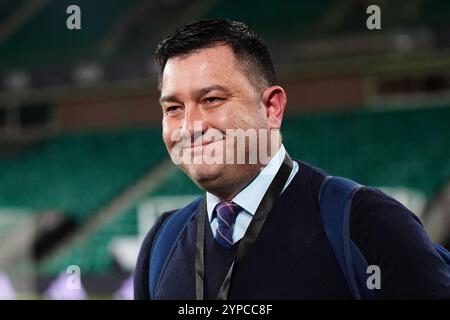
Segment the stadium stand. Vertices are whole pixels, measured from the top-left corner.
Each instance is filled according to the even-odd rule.
[[[260,1],[253,0],[244,2],[240,1],[223,1],[218,1],[204,14],[204,18],[223,18],[225,17],[236,20],[245,21],[251,25],[262,35],[269,38],[286,36],[292,39],[294,32],[296,36],[304,36],[306,31],[310,28],[318,26],[322,18],[332,7],[333,1],[329,0],[311,1],[302,1],[290,0],[282,2],[283,10],[279,8],[281,4],[273,1],[265,1],[263,6]],[[238,5],[241,10],[235,10]],[[271,23],[266,23],[269,19]]]
[[[21,6],[27,1],[25,0],[7,0],[9,1],[4,1],[0,2],[0,21],[2,21],[8,17],[13,13]]]
[[[363,111],[287,118],[284,127],[284,137],[286,145],[293,155],[327,170],[330,174],[346,176],[365,184],[379,186],[402,186],[422,191],[429,197],[438,192],[450,175],[449,151],[447,147],[450,137],[450,131],[447,126],[450,115],[449,105],[430,108],[410,110],[384,111]]]
[[[101,226],[101,228],[91,235],[81,243],[68,248],[68,252],[64,255],[55,259],[51,259],[43,263],[41,267],[41,273],[48,275],[56,275],[67,268],[70,265],[77,265],[85,272],[91,274],[104,274],[109,271],[114,267],[113,258],[109,247],[112,239],[117,236],[135,236],[137,233],[137,214],[135,206],[111,222]]]
[[[365,25],[366,16],[360,14],[366,11],[368,3],[361,1],[333,1],[329,0],[309,1],[301,1],[291,0],[285,1],[281,4],[274,1],[263,1],[264,5],[261,5],[261,1],[253,0],[243,2],[234,0],[230,1],[222,0],[214,3],[204,14],[203,18],[224,17],[245,21],[253,25],[266,40],[278,42],[311,39],[324,36],[328,38],[345,34],[362,33],[361,25]],[[436,26],[441,26],[448,22],[449,3],[445,1],[431,0],[429,1],[395,1],[383,3],[383,30],[403,29],[407,26],[416,27],[424,24]]]
[[[98,132],[75,134],[66,134],[42,143],[21,155],[0,162],[0,171],[2,175],[0,179],[0,207],[15,207],[32,209],[36,211],[51,208],[62,212],[79,221],[83,220],[138,178],[164,157],[164,148],[160,140],[160,128],[155,128],[122,130],[111,132]]]
[[[40,66],[50,63],[61,63],[71,59],[76,60],[99,57],[99,44],[122,20],[133,7],[140,8],[138,0],[127,1],[123,0],[114,1],[100,0],[96,1],[80,0],[76,2],[82,9],[83,25],[90,26],[81,32],[70,32],[64,27],[67,18],[66,9],[73,2],[66,0],[44,2],[37,12],[11,32],[10,36],[0,42],[0,61],[10,67],[29,67],[36,64]],[[260,1],[227,1],[221,0],[203,4],[198,18],[226,17],[245,21],[254,27],[265,39],[283,41],[304,38],[315,38],[319,36],[327,36],[359,31],[365,17],[360,14],[365,11],[365,4],[359,1],[339,2],[330,0],[310,1],[300,1],[292,0],[284,1],[280,11],[280,3],[265,0],[263,6]],[[394,28],[406,25],[420,25],[425,22],[431,25],[443,25],[447,20],[448,4],[444,1],[434,0],[432,1],[409,1],[408,10],[403,10],[406,1],[401,1],[385,4],[389,9],[383,20],[385,28]],[[137,46],[144,51],[151,50],[160,34],[166,32],[159,27],[148,26],[148,19],[141,19],[138,23],[124,39],[124,44],[118,47],[120,52]],[[5,21],[29,2],[21,0],[19,1],[5,1],[0,7],[0,21]],[[147,14],[152,15],[156,19],[161,15],[171,19],[176,18],[168,15],[167,11],[177,11],[179,8],[158,2],[148,8]],[[271,23],[266,23],[269,18]]]
[[[81,32],[70,32],[65,28],[67,16],[66,9],[74,1],[59,0],[57,1],[49,1],[37,12],[6,39],[0,43],[0,61],[7,62],[9,66],[31,67],[37,63],[41,66],[50,63],[61,63],[69,59],[88,57],[96,52],[96,45],[113,27],[120,19],[126,11],[132,7],[136,0],[124,0],[114,1],[100,0],[96,1],[82,0],[76,1],[77,5],[83,8],[82,13],[83,25],[90,26]],[[17,3],[7,5],[7,10],[2,13],[5,18],[19,8],[19,3],[24,1],[17,1]]]
[[[150,193],[142,197],[118,217],[104,225],[98,230],[79,243],[76,243],[69,248],[66,254],[44,261],[41,265],[41,272],[46,275],[54,276],[69,266],[74,264],[79,266],[86,273],[101,275],[106,273],[116,267],[110,246],[114,238],[128,236],[138,236],[138,207],[141,202],[153,196],[174,196],[184,195],[201,194],[201,190],[192,183],[186,175],[177,170],[172,173]]]
[[[222,17],[246,21],[261,35],[273,55],[281,82],[287,89],[290,103],[283,124],[284,143],[292,156],[322,168],[331,174],[346,176],[367,185],[415,190],[425,197],[428,206],[450,181],[450,128],[449,35],[450,2],[439,0],[417,1],[381,1],[383,31],[368,31],[365,24],[367,2],[322,0],[312,1],[286,0],[282,2],[253,0],[176,0],[113,0],[2,0],[0,5],[0,241],[3,247],[11,241],[10,232],[21,229],[26,222],[32,232],[37,217],[54,214],[76,224],[74,233],[55,234],[48,228],[49,237],[40,242],[57,242],[61,247],[42,250],[42,257],[30,256],[18,263],[4,260],[0,265],[24,271],[13,275],[15,284],[28,283],[19,291],[36,290],[36,273],[48,281],[71,265],[78,265],[94,286],[103,289],[95,277],[117,279],[118,264],[109,247],[116,237],[136,237],[141,230],[139,218],[142,203],[160,196],[172,198],[203,193],[184,173],[173,168],[156,178],[150,192],[142,193],[103,216],[103,211],[143,180],[149,180],[169,162],[161,137],[159,110],[147,111],[157,102],[156,75],[150,61],[154,46],[170,31],[184,23],[201,18]],[[81,6],[82,28],[79,33],[66,29],[66,9],[71,3]],[[24,109],[31,110],[42,111],[48,121],[25,123]],[[78,80],[87,71],[102,75],[91,82]],[[335,97],[355,95],[351,102],[336,102]],[[445,226],[444,220],[435,219],[435,223]],[[131,116],[118,119],[123,111]],[[88,131],[97,127],[108,131]],[[447,220],[448,208],[441,215]],[[27,247],[22,256],[30,255]],[[449,230],[443,230],[449,240]],[[145,127],[131,128],[134,124]]]

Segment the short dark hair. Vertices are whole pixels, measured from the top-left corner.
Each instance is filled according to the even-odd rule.
[[[245,23],[226,19],[206,19],[183,26],[161,42],[157,47],[155,53],[155,60],[160,69],[160,77],[162,74],[165,66],[169,58],[189,54],[200,49],[213,47],[221,44],[228,45],[232,50],[237,60],[241,62],[250,80],[254,85],[261,86],[270,86],[275,84],[276,80],[275,72],[272,60],[269,51],[259,38],[256,33],[249,28]]]

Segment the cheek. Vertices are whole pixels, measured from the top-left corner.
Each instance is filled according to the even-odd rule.
[[[217,128],[228,129],[234,129],[247,127],[246,123],[248,122],[249,115],[245,107],[239,104],[230,104],[223,106],[214,113],[209,119],[212,125]]]
[[[255,105],[242,106],[244,107],[237,108],[229,115],[229,119],[232,123],[234,128],[250,129],[251,128],[255,129],[264,128],[267,121],[265,118],[265,114],[263,109]]]
[[[162,125],[162,136],[165,144],[167,148],[171,149],[173,146],[175,142],[174,135],[176,132],[176,126],[173,122],[169,121],[163,120]]]

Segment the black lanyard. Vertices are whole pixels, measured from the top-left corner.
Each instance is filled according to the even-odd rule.
[[[285,158],[281,166],[260,203],[248,227],[244,236],[240,241],[235,257],[220,288],[217,298],[217,300],[227,300],[234,266],[240,262],[251,247],[255,241],[264,223],[276,200],[279,196],[288,179],[293,167],[292,161],[287,152]],[[196,300],[204,300],[204,278],[205,274],[204,263],[204,245],[206,213],[206,198],[204,200],[199,213],[197,229],[196,254],[195,262],[196,274]]]

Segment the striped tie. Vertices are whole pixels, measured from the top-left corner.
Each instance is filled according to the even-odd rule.
[[[236,215],[241,209],[241,208],[238,204],[221,201],[215,208],[217,216],[218,222],[218,227],[215,239],[220,245],[227,249],[231,247],[233,243],[232,237],[234,224],[235,223]]]

